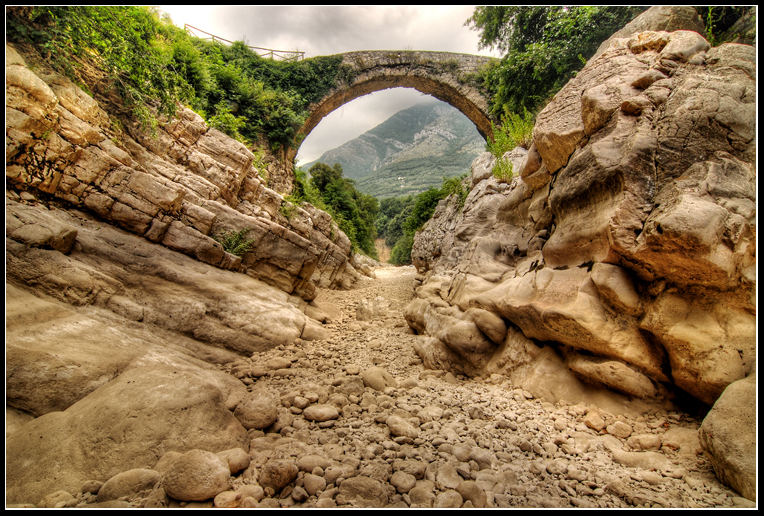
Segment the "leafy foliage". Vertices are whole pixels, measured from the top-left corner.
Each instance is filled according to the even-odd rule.
[[[643,7],[597,6],[478,6],[465,24],[480,32],[480,48],[496,48],[505,54],[501,62],[484,70],[484,87],[493,98],[492,113],[497,117],[507,112],[520,113],[525,109],[534,112],[570,79],[596,51],[600,43],[642,11]]]
[[[215,110],[215,114],[208,121],[210,126],[219,130],[238,140],[242,140],[243,138],[239,131],[246,126],[246,119],[243,117],[237,117],[232,114],[226,105],[221,105]]]
[[[440,189],[432,188],[421,193],[416,196],[412,212],[403,224],[404,234],[414,235],[431,217],[438,203],[446,195]]]
[[[390,262],[395,265],[410,264],[414,236],[431,218],[439,201],[451,195],[455,194],[460,210],[469,192],[462,182],[466,176],[453,178],[444,178],[440,188],[431,188],[415,196],[411,196],[385,199],[381,201],[380,214],[377,219],[377,229],[380,235],[385,238],[385,244],[392,248]]]
[[[486,149],[499,159],[507,152],[519,146],[528,149],[532,142],[532,135],[535,119],[524,107],[522,116],[512,112],[508,112],[503,115],[501,125],[498,127],[492,123],[493,138],[486,141]]]
[[[414,234],[406,233],[399,239],[391,250],[390,261],[391,264],[397,265],[412,264],[411,253],[413,245]]]
[[[511,161],[500,156],[497,161],[492,170],[493,176],[498,180],[502,182],[510,182],[513,176],[513,165]]]
[[[528,149],[532,143],[534,122],[534,117],[523,107],[523,116],[510,112],[506,113],[502,118],[502,126],[496,127],[492,122],[493,138],[488,140],[485,148],[494,155],[497,159],[492,171],[493,176],[498,180],[504,182],[510,182],[513,176],[513,166],[511,161],[503,157],[505,153],[510,151],[519,146]]]
[[[332,167],[320,162],[313,165],[309,171],[310,180],[302,169],[297,169],[295,185],[291,199],[295,203],[307,202],[329,213],[342,231],[349,237],[354,251],[360,251],[376,260],[377,255],[374,243],[377,234],[374,222],[379,211],[379,202],[373,197],[362,193],[357,190],[353,181],[343,177],[341,165],[336,164]]]
[[[53,66],[81,84],[85,84],[84,70],[89,63],[106,74],[107,78],[99,93],[106,95],[116,92],[137,118],[148,125],[156,124],[149,108],[158,108],[166,115],[175,114],[175,98],[187,96],[190,91],[184,80],[176,74],[166,72],[171,60],[171,44],[167,39],[167,32],[155,10],[141,7],[92,6],[67,7],[12,8],[8,10],[8,38],[13,41],[25,41],[35,44],[40,52]]]
[[[188,105],[204,116],[211,126],[249,143],[265,138],[274,149],[291,144],[306,116],[309,104],[322,98],[337,81],[353,79],[349,69],[341,65],[341,57],[320,57],[294,62],[278,62],[260,57],[241,41],[230,45],[201,40],[172,25],[168,19],[161,19],[154,8],[134,6],[41,6],[37,7],[15,7],[7,9],[7,28],[9,41],[32,43],[53,67],[84,86],[107,98],[115,93],[129,111],[147,126],[156,126],[155,111],[168,116],[173,116],[178,102]],[[105,73],[98,81],[93,78],[93,70]]]
[[[377,233],[379,237],[384,238],[386,247],[393,248],[398,240],[404,235],[403,224],[411,213],[416,196],[410,195],[409,196],[393,197],[380,200],[380,210],[376,222]]]
[[[464,183],[466,174],[459,177],[444,178],[441,188],[441,193],[443,198],[447,197],[451,195],[456,195],[458,204],[460,210],[464,205],[466,198],[469,193],[469,189],[465,188]]]
[[[239,231],[227,231],[222,233],[215,237],[215,238],[223,247],[226,252],[233,254],[237,256],[241,256],[250,251],[256,241],[245,238],[250,229],[243,229]]]

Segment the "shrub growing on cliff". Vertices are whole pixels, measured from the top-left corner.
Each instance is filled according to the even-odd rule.
[[[498,127],[491,122],[492,132],[492,138],[489,138],[486,143],[486,149],[499,159],[507,152],[512,150],[518,146],[528,149],[532,142],[532,134],[535,121],[535,117],[524,108],[522,115],[511,112],[507,112],[503,115],[501,125]]]
[[[492,174],[498,181],[507,183],[510,182],[513,176],[513,165],[511,161],[500,156],[497,161],[492,170]]]
[[[465,187],[464,180],[466,178],[466,174],[458,177],[444,178],[441,188],[441,194],[443,198],[447,197],[451,195],[456,195],[458,206],[460,210],[462,209],[469,193],[469,189]]]
[[[255,241],[245,238],[250,229],[244,229],[237,231],[225,231],[216,236],[215,238],[223,247],[226,252],[233,254],[237,256],[242,256],[251,250],[254,245]]]

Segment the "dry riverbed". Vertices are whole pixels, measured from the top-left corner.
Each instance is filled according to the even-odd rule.
[[[273,401],[279,419],[265,430],[251,430],[250,466],[234,480],[230,491],[198,506],[255,504],[259,507],[685,507],[752,507],[752,503],[718,482],[697,441],[698,418],[658,406],[640,415],[614,415],[592,406],[544,402],[498,378],[471,379],[424,368],[413,347],[415,339],[403,317],[403,309],[412,296],[415,274],[413,267],[384,267],[376,269],[376,280],[367,279],[349,291],[321,291],[317,300],[326,310],[328,339],[272,349],[224,367]]]

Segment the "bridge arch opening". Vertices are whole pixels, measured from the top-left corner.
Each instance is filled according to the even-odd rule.
[[[310,129],[295,150],[296,165],[301,167],[318,159],[324,152],[334,149],[376,127],[398,112],[418,104],[439,100],[443,101],[461,111],[458,107],[417,88],[396,85],[382,88],[362,94],[357,90],[334,101],[330,105],[338,104],[334,109],[320,117],[316,116],[303,125],[303,130]],[[466,119],[465,124],[468,119],[485,141],[486,136],[477,124],[462,112]],[[343,99],[342,103],[335,102]]]
[[[429,188],[440,187],[444,177],[456,177],[468,172],[475,157],[485,151],[485,140],[471,121],[460,111],[449,104],[410,88],[393,88],[363,96],[341,106],[321,121],[300,147],[295,166],[306,173],[318,160],[332,167],[336,162],[343,166],[343,176],[353,180],[358,191],[380,199],[417,194]],[[352,133],[337,134],[358,118],[363,120]]]
[[[397,113],[419,104],[438,102],[435,98],[411,88],[395,87],[364,95],[354,99],[340,106],[320,120],[310,133],[300,143],[296,160],[298,166],[314,161],[325,152],[338,147],[356,138],[380,125]]]

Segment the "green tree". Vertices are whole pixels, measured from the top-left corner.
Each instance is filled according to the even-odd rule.
[[[379,215],[376,222],[377,232],[378,236],[384,239],[387,246],[392,249],[396,243],[404,234],[403,225],[411,213],[415,200],[415,195],[392,198],[387,198],[380,201]]]
[[[193,37],[167,20],[160,18],[156,9],[141,6],[38,6],[34,7],[9,7],[6,11],[7,41],[33,44],[49,64],[104,100],[121,99],[119,108],[153,128],[157,123],[156,113],[173,116],[178,103],[188,105],[198,112],[213,126],[249,144],[265,140],[274,149],[293,144],[307,113],[308,106],[323,97],[337,82],[350,80],[354,72],[337,56],[311,58],[296,62],[281,62],[263,58],[242,42],[226,45]]]
[[[319,206],[330,214],[343,232],[347,235],[351,242],[354,250],[358,250],[376,259],[377,255],[374,243],[376,236],[375,220],[379,211],[379,202],[371,196],[362,193],[357,190],[353,181],[342,176],[342,166],[338,164],[331,166],[319,162],[312,166],[309,172],[312,178],[306,184],[302,180],[298,180],[297,192],[307,196],[313,196],[315,191],[320,199]]]
[[[413,234],[404,234],[396,243],[391,251],[390,262],[395,265],[403,265],[412,263],[411,252],[413,245]]]
[[[387,199],[382,202],[380,210],[381,216],[378,220],[378,228],[382,218],[386,219],[384,230],[387,245],[392,248],[390,262],[395,265],[411,264],[411,249],[413,245],[414,236],[431,218],[440,200],[452,195],[456,195],[461,208],[469,192],[464,186],[462,182],[465,176],[456,178],[444,178],[440,188],[431,188],[413,197],[402,197],[392,201]],[[395,213],[396,208],[401,211]]]
[[[340,180],[343,176],[343,171],[341,165],[337,163],[332,167],[326,164],[320,162],[315,164],[310,168],[309,173],[311,177],[311,181],[316,188],[321,192],[325,191],[329,183]]]
[[[525,109],[534,113],[575,74],[596,51],[599,44],[645,9],[644,7],[593,6],[478,6],[465,24],[480,32],[480,48],[493,48],[505,53],[501,61],[484,72],[484,86],[493,99],[492,112],[497,118],[506,113],[523,113]]]

